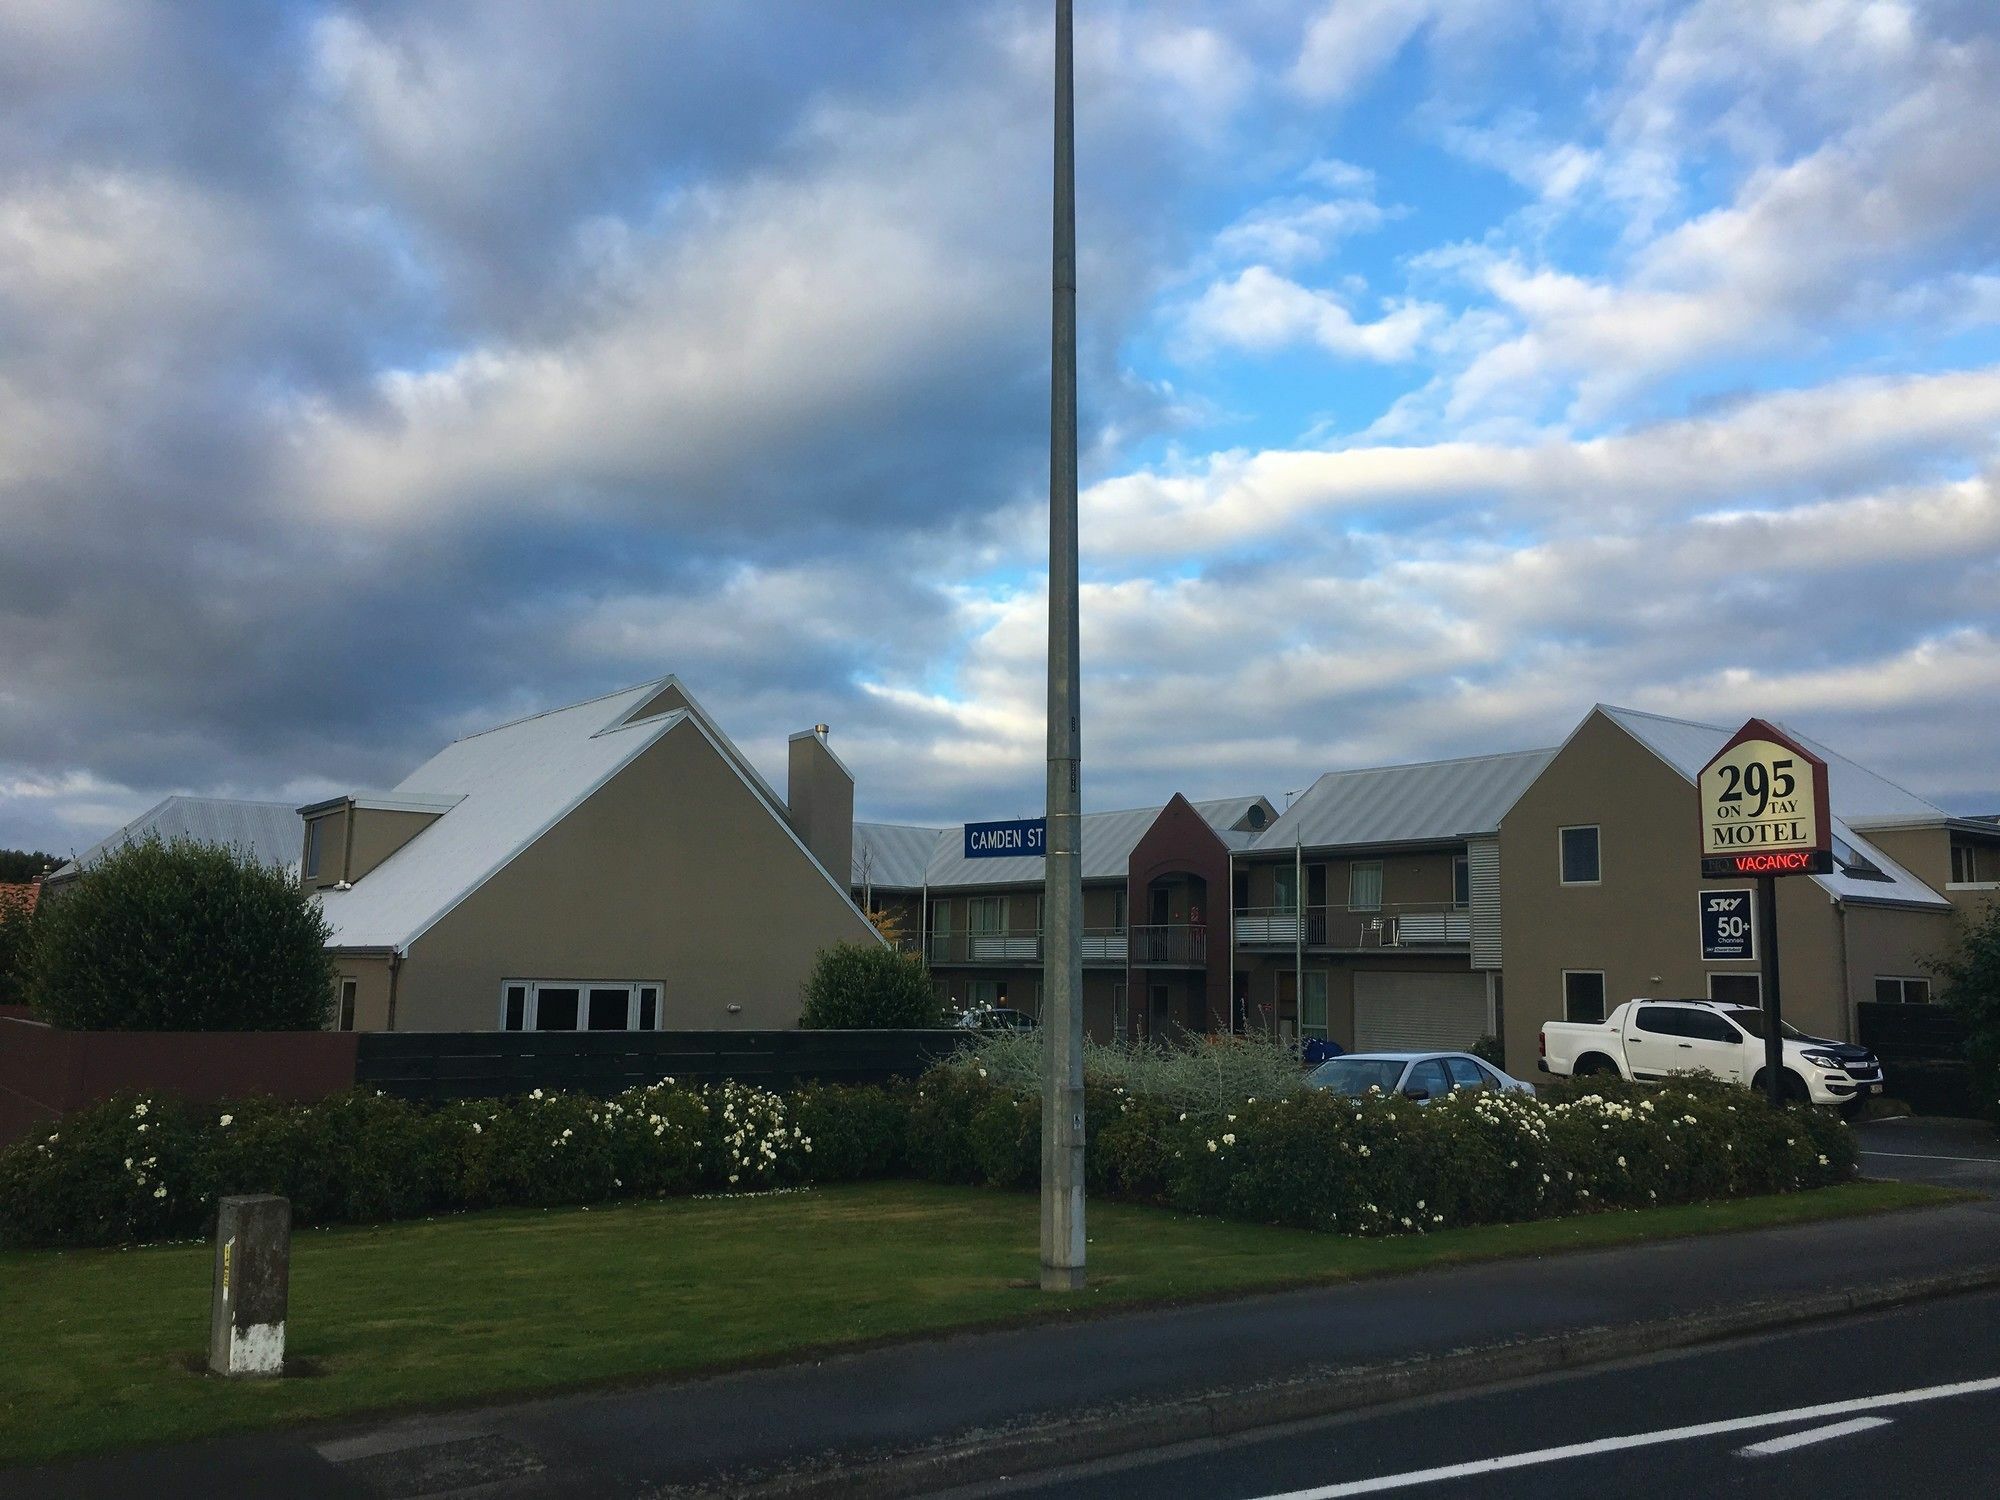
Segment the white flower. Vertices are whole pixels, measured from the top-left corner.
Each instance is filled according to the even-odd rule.
[[[1233,1146],[1236,1142],[1236,1136],[1232,1133],[1225,1133],[1221,1138],[1224,1145]]]
[[[477,1122],[473,1122],[471,1127],[474,1134],[483,1133],[481,1125]]]
[[[225,1128],[230,1126],[233,1122],[233,1114],[226,1113],[220,1116],[219,1125]]]
[[[153,1196],[157,1199],[164,1199],[167,1195],[167,1191],[163,1184],[162,1186],[157,1187]]]
[[[1212,1139],[1207,1141],[1207,1149],[1212,1153],[1216,1152],[1218,1148],[1215,1140]]]
[[[1625,1156],[1621,1155],[1616,1158],[1617,1164],[1621,1169],[1627,1167],[1627,1160]]]

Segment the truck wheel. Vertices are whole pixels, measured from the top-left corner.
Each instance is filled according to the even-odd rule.
[[[1781,1095],[1786,1104],[1806,1103],[1810,1101],[1810,1091],[1803,1077],[1795,1071],[1788,1068],[1784,1072],[1781,1082]],[[1761,1095],[1765,1092],[1767,1071],[1759,1071],[1752,1084],[1753,1091]]]
[[[1590,1054],[1578,1059],[1573,1071],[1578,1076],[1598,1076],[1617,1073],[1618,1069],[1610,1059],[1598,1054]]]

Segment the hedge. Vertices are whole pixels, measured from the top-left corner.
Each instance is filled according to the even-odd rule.
[[[1039,1180],[1040,1101],[983,1073],[977,1062],[941,1064],[916,1084],[899,1088],[811,1086],[786,1098],[741,1084],[678,1086],[671,1079],[608,1099],[548,1093],[431,1108],[364,1092],[296,1106],[257,1100],[213,1110],[159,1098],[120,1098],[69,1117],[46,1136],[0,1151],[0,1242],[22,1246],[103,1245],[199,1235],[221,1194],[270,1191],[288,1197],[300,1225],[388,1221],[468,1208],[562,1205],[911,1175],[935,1181],[1023,1190]],[[1594,1080],[1555,1098],[1462,1092],[1421,1107],[1398,1097],[1355,1098],[1309,1090],[1200,1115],[1102,1081],[1088,1086],[1086,1172],[1091,1193],[1195,1213],[1342,1233],[1389,1234],[1821,1187],[1855,1175],[1853,1138],[1839,1119],[1805,1106],[1774,1110],[1751,1092],[1692,1081],[1653,1089]]]

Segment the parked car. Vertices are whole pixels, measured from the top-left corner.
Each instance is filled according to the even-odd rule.
[[[1534,1094],[1533,1084],[1514,1078],[1466,1052],[1376,1052],[1347,1054],[1324,1062],[1305,1078],[1308,1086],[1358,1096],[1372,1089],[1422,1102],[1459,1089],[1483,1089]]]
[[[1695,1071],[1759,1089],[1764,1088],[1765,1015],[1761,1008],[1710,1001],[1637,998],[1618,1005],[1603,1023],[1548,1022],[1542,1026],[1539,1068],[1555,1076],[1615,1074],[1628,1079],[1661,1079],[1674,1072]],[[1883,1092],[1881,1062],[1866,1047],[1810,1036],[1782,1022],[1782,1044],[1787,1098],[1855,1108],[1869,1095]]]
[[[957,1017],[955,1024],[958,1028],[983,1032],[1006,1031],[1026,1031],[1035,1029],[1038,1023],[1032,1016],[1010,1007],[976,1006],[966,1010]]]

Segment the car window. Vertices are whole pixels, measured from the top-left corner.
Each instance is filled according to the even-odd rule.
[[[1405,1092],[1420,1090],[1426,1092],[1432,1097],[1440,1097],[1449,1091],[1450,1085],[1443,1065],[1435,1059],[1429,1059],[1413,1065],[1402,1086]]]
[[[1508,1088],[1509,1079],[1499,1070],[1481,1062],[1479,1066],[1481,1071],[1485,1076],[1489,1087],[1499,1091]]]
[[[1685,1013],[1687,1024],[1685,1034],[1696,1039],[1733,1043],[1742,1041],[1741,1033],[1725,1018],[1715,1013],[1703,1011],[1689,1011]]]
[[[1444,1059],[1445,1066],[1455,1087],[1476,1090],[1490,1087],[1490,1081],[1478,1064],[1468,1057],[1451,1056]]]
[[[1684,1021],[1688,1013],[1671,1006],[1650,1005],[1640,1007],[1636,1021],[1637,1028],[1646,1032],[1663,1035],[1688,1035]]]

